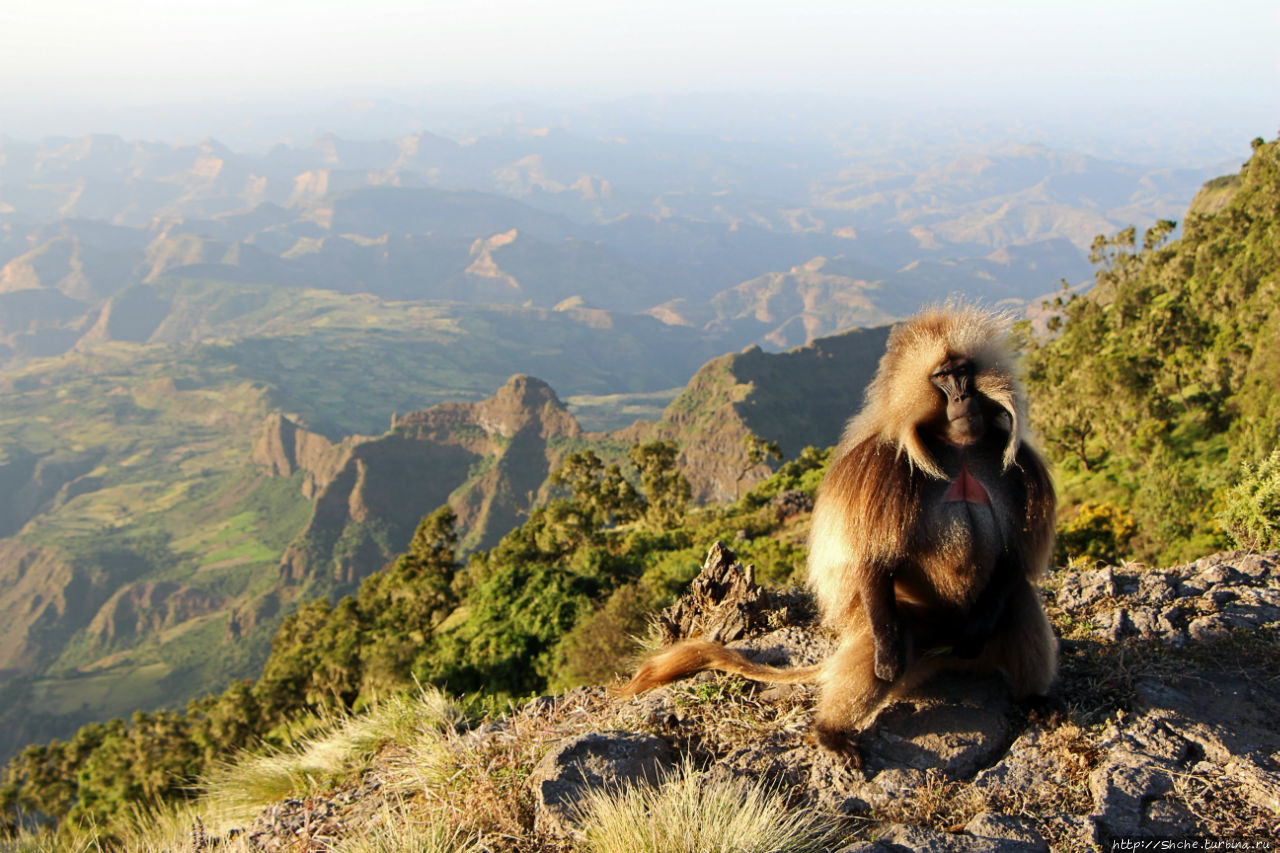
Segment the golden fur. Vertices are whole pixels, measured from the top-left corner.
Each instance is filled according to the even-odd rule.
[[[1026,420],[1021,403],[1022,393],[1014,377],[1013,357],[1007,346],[1008,335],[1004,319],[970,306],[931,307],[892,330],[876,375],[867,388],[863,410],[848,422],[836,455],[842,455],[862,440],[874,439],[906,453],[911,463],[939,479],[946,478],[922,444],[915,428],[936,410],[936,393],[928,381],[933,367],[953,353],[963,353],[983,367],[978,376],[978,391],[1001,407],[1012,421],[1004,457],[1005,468],[1011,465],[1025,436],[1022,431]]]
[[[822,686],[815,723],[821,742],[839,749],[864,726],[890,693],[909,690],[941,668],[1004,671],[1019,697],[1046,691],[1056,671],[1056,642],[1031,582],[1046,570],[1052,547],[1055,501],[1045,462],[1027,441],[1025,412],[1003,319],[966,305],[929,308],[893,330],[861,412],[849,421],[817,498],[809,542],[808,580],[826,624],[841,634],[840,649],[821,666],[790,669],[763,667],[714,643],[688,639],[650,657],[623,691],[625,696],[706,669],[735,672],[762,681],[820,681]],[[968,389],[985,427],[976,440],[955,443],[946,431],[947,401],[936,378],[961,360],[972,367]]]

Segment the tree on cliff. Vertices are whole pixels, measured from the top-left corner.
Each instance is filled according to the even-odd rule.
[[[1094,240],[1092,258],[1099,265],[1094,288],[1085,295],[1057,299],[1046,337],[1028,336],[1026,370],[1033,403],[1032,421],[1041,430],[1069,503],[1101,499],[1130,508],[1139,528],[1133,543],[1139,558],[1177,561],[1227,545],[1226,533],[1219,524],[1227,489],[1238,477],[1242,464],[1260,465],[1280,443],[1280,261],[1280,142],[1258,141],[1237,179],[1212,184],[1231,188],[1228,202],[1213,213],[1191,205],[1180,239],[1169,242],[1175,224],[1162,220],[1146,231],[1139,247],[1134,228]]]

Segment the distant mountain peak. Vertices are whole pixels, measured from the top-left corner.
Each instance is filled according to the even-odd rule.
[[[490,545],[517,523],[517,502],[540,489],[559,458],[548,439],[582,436],[582,428],[546,381],[516,373],[487,400],[467,403],[446,403],[394,418],[389,432],[375,438],[354,438],[328,449],[315,446],[316,466],[324,465],[325,480],[310,476],[305,485],[316,482],[312,521],[282,556],[281,576],[298,582],[330,575],[340,585],[351,585],[378,568],[408,541],[420,517],[447,502],[453,505],[473,544]],[[301,448],[305,432],[277,414],[267,419],[254,459],[282,475],[306,465],[300,454],[290,458],[291,447]]]

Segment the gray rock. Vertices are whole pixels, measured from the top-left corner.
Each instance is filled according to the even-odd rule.
[[[1039,785],[1046,784],[1064,787],[1069,783],[1060,763],[1046,754],[1042,746],[1046,733],[1043,728],[1032,728],[1021,734],[997,763],[979,772],[974,778],[973,784],[981,790],[992,792],[1005,790],[1014,791],[1029,791]]]
[[[662,726],[679,719],[679,710],[676,706],[669,689],[660,689],[647,692],[631,700],[636,706],[639,718],[655,726]]]
[[[975,836],[1012,842],[1023,845],[1027,851],[1035,851],[1039,853],[1048,853],[1049,847],[1037,830],[1033,821],[1022,817],[988,812],[976,816],[967,823],[964,828],[967,833]]]
[[[1136,635],[1138,631],[1130,617],[1127,607],[1118,607],[1113,611],[1101,614],[1097,617],[1097,623],[1106,630],[1106,637],[1109,641],[1116,642],[1128,636]]]
[[[1143,825],[1152,835],[1169,837],[1190,835],[1194,832],[1196,825],[1195,817],[1181,804],[1162,799],[1150,802],[1145,808],[1143,819]]]
[[[893,850],[904,850],[916,853],[1030,853],[1047,849],[1042,840],[1037,843],[1008,838],[979,836],[968,833],[948,833],[926,828],[900,825],[889,825],[875,840]]]
[[[1097,843],[1105,845],[1110,838],[1118,836],[1138,836],[1151,834],[1145,820],[1145,806],[1154,799],[1161,797],[1172,789],[1171,772],[1174,768],[1169,764],[1141,754],[1121,749],[1109,754],[1103,764],[1089,775],[1089,787],[1096,805],[1092,817],[1098,830]]]
[[[1201,642],[1222,638],[1230,632],[1231,624],[1225,616],[1219,613],[1215,613],[1193,619],[1188,626],[1187,630],[1189,637],[1193,640]]]
[[[1238,599],[1240,594],[1232,589],[1217,588],[1209,591],[1206,596],[1211,604],[1220,607]]]
[[[1146,637],[1158,636],[1162,633],[1160,618],[1155,609],[1150,607],[1140,606],[1127,611],[1129,632],[1137,636]]]
[[[864,801],[873,809],[880,810],[887,809],[897,802],[910,799],[917,791],[928,784],[928,777],[925,771],[913,768],[893,767],[881,771],[866,783],[856,786],[857,799]]]
[[[1230,673],[1199,672],[1170,678],[1140,679],[1135,685],[1136,713],[1126,716],[1110,735],[1108,754],[1088,780],[1095,805],[1092,815],[1098,844],[1116,836],[1166,836],[1193,833],[1198,826],[1196,817],[1177,799],[1173,780],[1194,774],[1209,780],[1230,780],[1243,796],[1265,812],[1280,813],[1280,775],[1277,771],[1280,740],[1275,721],[1280,719],[1280,695],[1270,686]]]
[[[1056,844],[1056,849],[1079,850],[1094,848],[1095,826],[1088,817],[1064,812],[1039,816],[1041,824]]]
[[[1175,596],[1179,598],[1190,597],[1198,597],[1204,594],[1205,587],[1190,582],[1180,581],[1176,587]]]
[[[1234,564],[1237,571],[1242,575],[1256,581],[1272,578],[1280,577],[1280,560],[1275,559],[1277,555],[1273,552],[1269,554],[1246,554],[1235,559]]]
[[[1183,627],[1185,620],[1185,614],[1181,608],[1176,605],[1160,613],[1155,623],[1155,636],[1167,644],[1176,648],[1180,648],[1184,646],[1187,640],[1187,634]]]
[[[804,762],[794,754],[799,751],[773,747],[763,748],[748,746],[733,751],[722,758],[705,774],[705,780],[712,781],[723,778],[742,778],[755,782],[763,782],[766,786],[777,788],[795,785],[804,774]]]
[[[818,747],[809,747],[795,750],[790,758],[808,770],[798,775],[804,783],[812,806],[821,811],[836,814],[864,814],[875,806],[861,794],[866,787],[869,793],[878,793],[880,789],[869,789],[866,774],[840,757]]]
[[[1176,578],[1169,572],[1148,571],[1140,576],[1137,594],[1138,599],[1149,605],[1153,605],[1166,603],[1175,597],[1176,585]]]
[[[1082,572],[1075,579],[1074,587],[1076,594],[1073,600],[1064,603],[1064,606],[1083,607],[1109,597],[1115,596],[1117,592],[1115,577],[1111,566],[1102,569]]]
[[[602,788],[641,784],[657,784],[676,763],[676,753],[667,743],[653,735],[615,732],[606,734],[590,733],[568,739],[551,750],[534,769],[528,781],[534,797],[535,811],[535,828],[538,833],[556,837],[571,837],[579,823],[582,798],[589,791]]]
[[[1014,709],[1007,688],[999,678],[947,674],[934,680],[908,697],[891,705],[878,716],[875,725],[862,742],[868,773],[891,769],[938,770],[948,779],[968,779],[980,768],[991,764],[1004,754],[1013,738],[1010,716]]]
[[[834,635],[811,627],[789,626],[758,636],[748,638],[729,644],[729,647],[742,652],[754,661],[775,666],[805,666],[825,660],[836,650],[837,641]]]
[[[1239,572],[1230,564],[1224,562],[1214,564],[1202,569],[1195,577],[1197,581],[1207,586],[1234,582],[1244,580],[1246,576]]]

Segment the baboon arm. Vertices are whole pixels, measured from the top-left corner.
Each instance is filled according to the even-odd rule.
[[[885,682],[895,681],[904,671],[906,663],[906,651],[895,600],[893,573],[888,567],[874,566],[863,572],[860,597],[873,641],[875,657],[875,676]]]
[[[1018,539],[1019,566],[1025,576],[1032,581],[1042,576],[1048,568],[1052,553],[1056,524],[1056,496],[1047,467],[1039,454],[1024,444],[1017,457],[1017,464],[1022,473],[1019,501],[1023,521],[1021,533]]]

